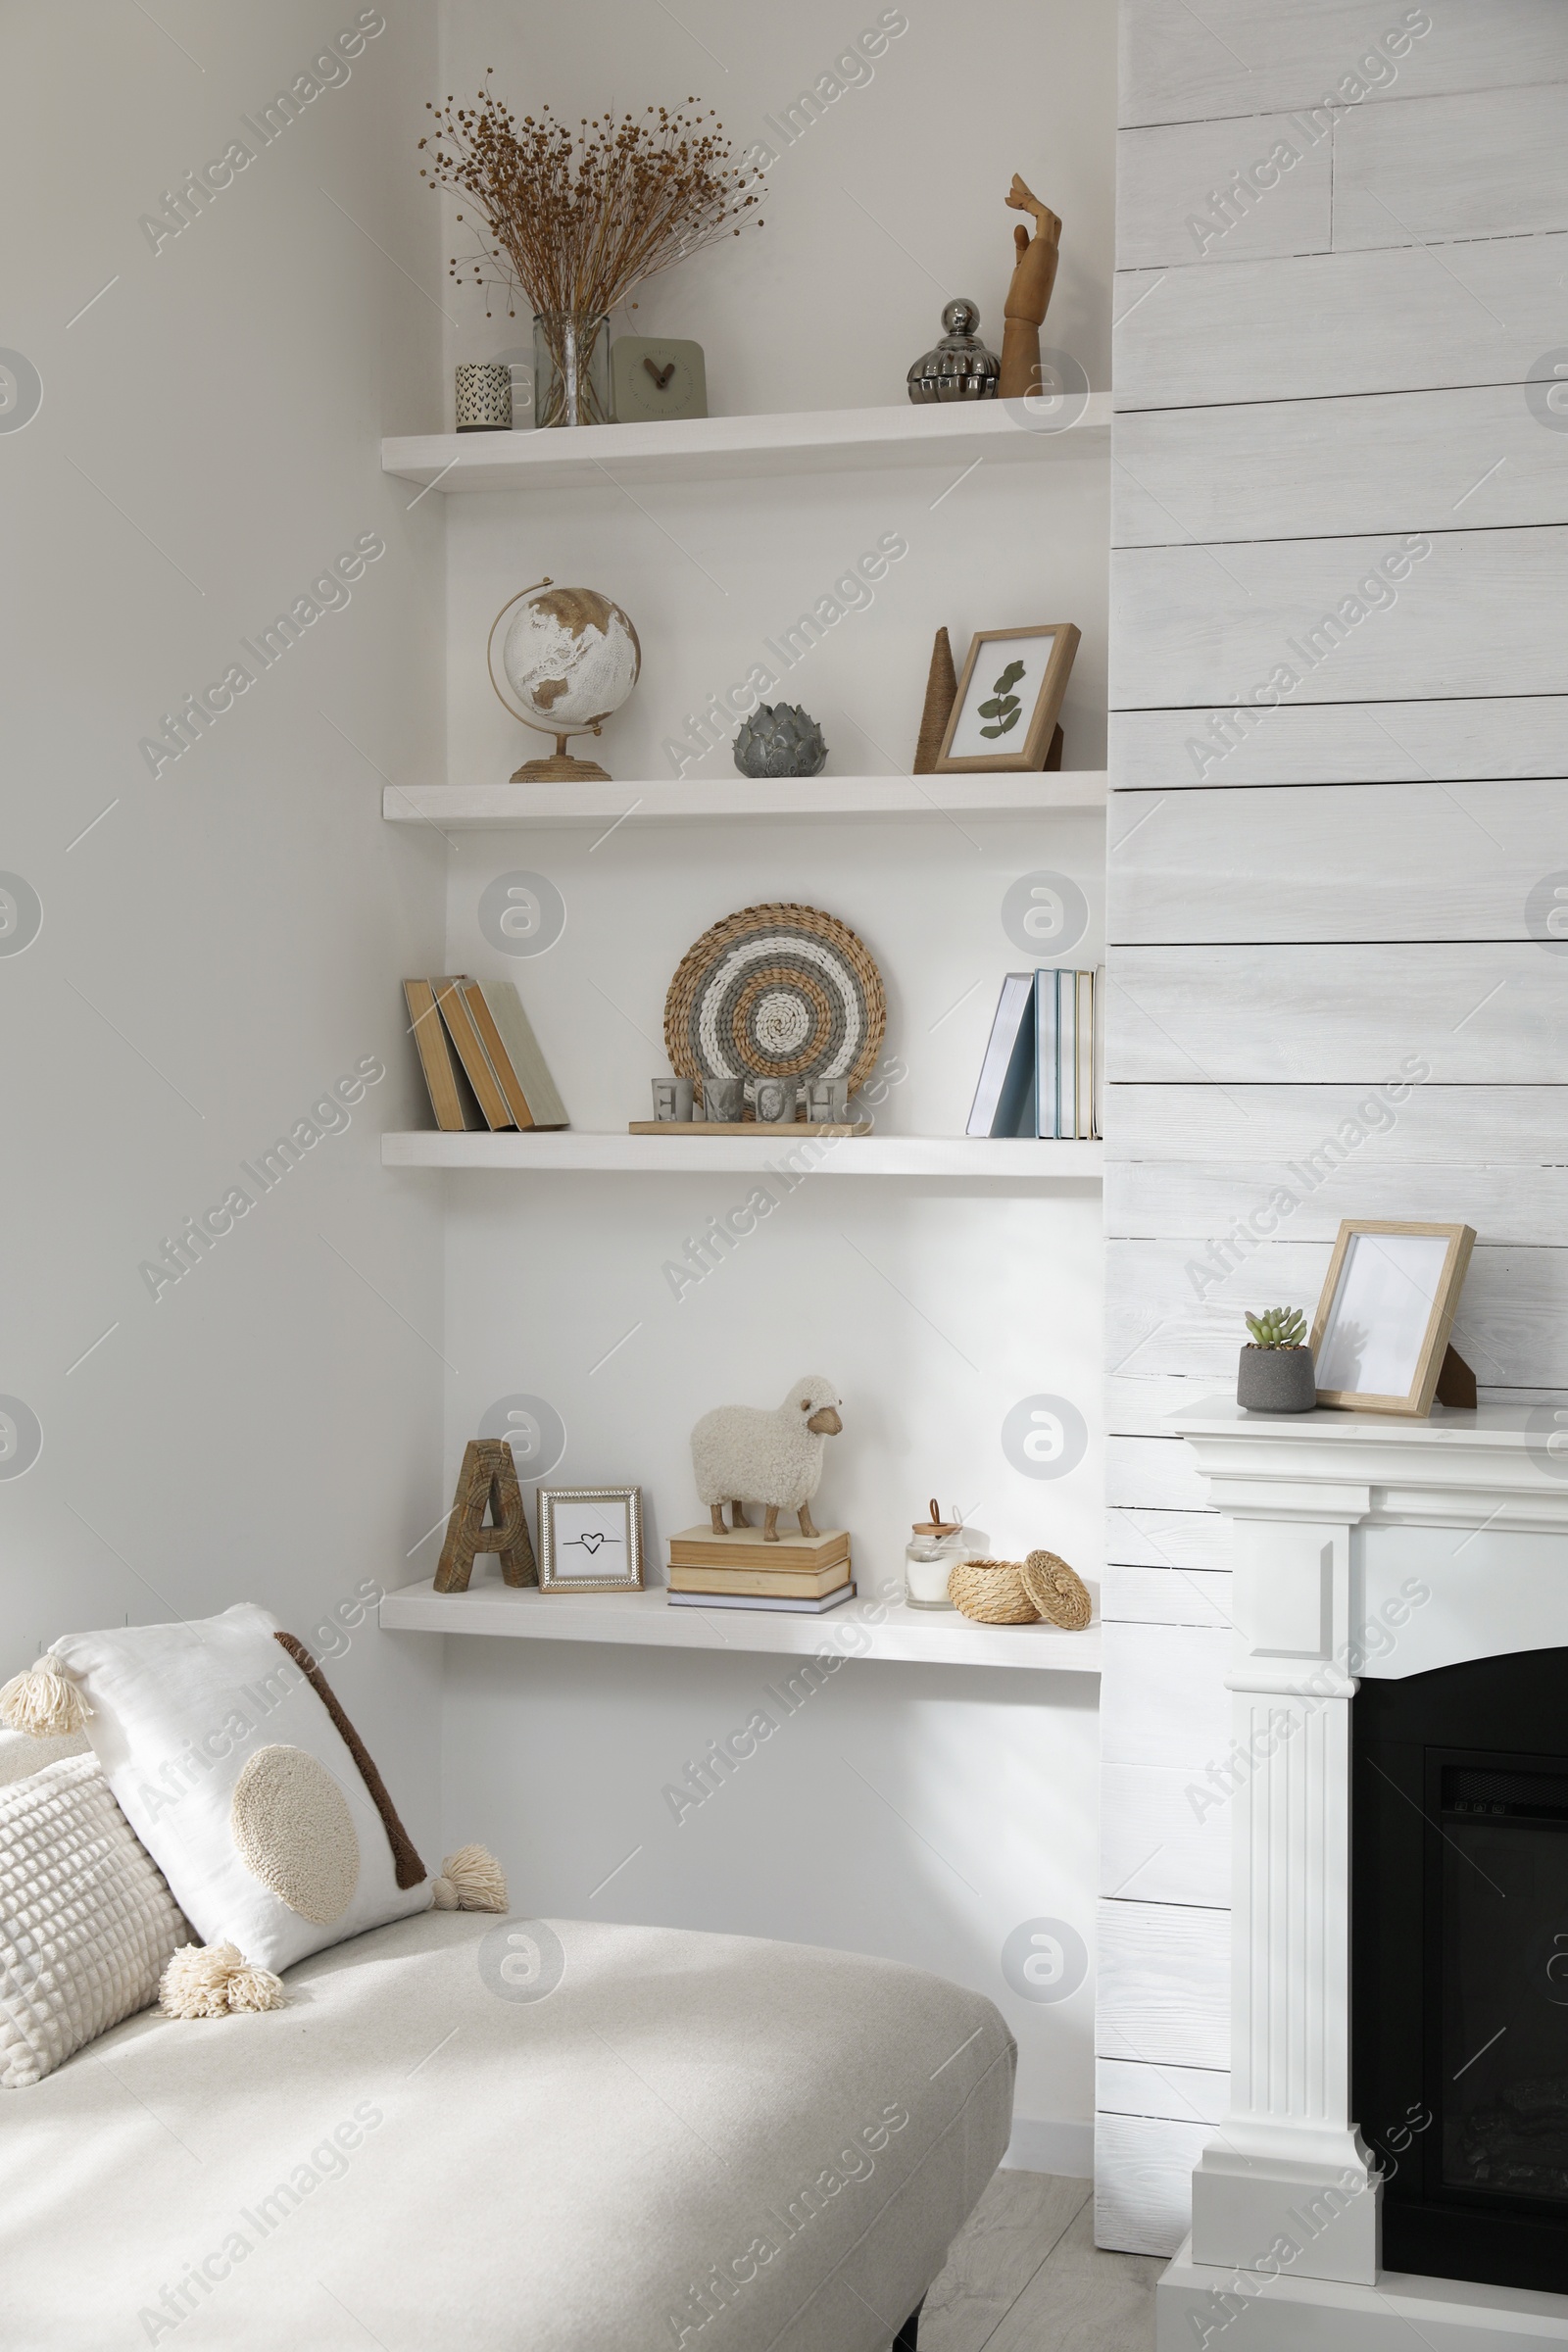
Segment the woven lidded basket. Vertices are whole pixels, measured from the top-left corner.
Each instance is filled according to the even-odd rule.
[[[1062,1630],[1078,1631],[1089,1627],[1093,1613],[1090,1593],[1075,1572],[1057,1555],[1042,1548],[1029,1553],[1021,1571],[1021,1583],[1042,1616]]]
[[[1040,1613],[1026,1587],[1021,1563],[988,1558],[957,1562],[949,1576],[949,1597],[965,1616],[979,1623],[1002,1625],[1035,1623]]]

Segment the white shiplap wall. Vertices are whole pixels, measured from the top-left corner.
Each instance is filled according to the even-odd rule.
[[[1544,876],[1568,872],[1568,435],[1542,424],[1524,389],[1532,368],[1568,339],[1568,9],[1555,0],[1446,0],[1430,9],[1273,0],[1123,0],[1111,655],[1107,1171],[1110,1537],[1105,1614],[1097,2235],[1104,2246],[1169,2253],[1189,2227],[1189,2169],[1225,2100],[1230,1828],[1223,1807],[1197,1816],[1187,1790],[1228,1747],[1226,1545],[1163,1415],[1232,1382],[1244,1307],[1315,1300],[1338,1219],[1348,1214],[1467,1219],[1480,1235],[1455,1336],[1488,1395],[1517,1398],[1568,1386],[1568,962],[1533,939],[1526,902]],[[1426,547],[1288,697],[1217,760],[1190,749],[1382,560],[1413,538]],[[1197,1291],[1190,1269],[1331,1136],[1346,1147],[1334,1170],[1229,1277]],[[1194,232],[1213,194],[1287,138],[1303,152],[1220,236]],[[1396,1109],[1356,1110],[1405,1063],[1431,1072]],[[1340,90],[1327,134],[1307,152],[1299,114]]]

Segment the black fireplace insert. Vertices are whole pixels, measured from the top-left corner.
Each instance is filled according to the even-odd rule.
[[[1568,2293],[1568,1649],[1552,1649],[1479,1661],[1398,1681],[1363,1680],[1352,1707],[1352,2110],[1385,2177],[1383,2261],[1388,2270]]]

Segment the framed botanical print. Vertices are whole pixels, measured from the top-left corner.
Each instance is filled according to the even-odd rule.
[[[1349,1220],[1342,1222],[1310,1337],[1319,1405],[1421,1418],[1431,1413],[1476,1233],[1466,1225]]]
[[[538,1488],[539,1580],[542,1592],[598,1592],[643,1590],[643,1536],[640,1487]]]
[[[1081,636],[1077,626],[1066,622],[980,632],[973,637],[933,772],[1043,771]]]

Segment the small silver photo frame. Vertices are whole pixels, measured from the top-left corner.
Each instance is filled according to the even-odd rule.
[[[541,1592],[596,1592],[644,1590],[641,1487],[538,1488],[539,1580]]]

